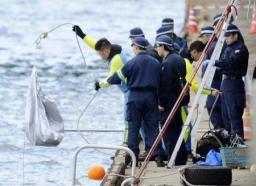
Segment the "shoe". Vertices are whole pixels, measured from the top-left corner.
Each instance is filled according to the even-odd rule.
[[[146,150],[143,154],[139,155],[138,160],[140,161],[144,161],[146,158],[148,154],[148,152]]]
[[[132,164],[132,161],[130,156],[128,154],[125,158],[125,166],[130,166],[131,168]],[[137,167],[141,166],[141,162],[140,165],[138,160],[136,160],[136,161],[136,167]]]
[[[156,159],[157,168],[158,167],[165,167],[165,165],[164,161],[163,161],[161,156],[157,156]]]
[[[193,159],[194,157],[195,156],[191,153],[188,154],[188,159]]]
[[[145,160],[148,154],[149,153],[145,151],[143,154],[139,155],[138,160],[138,161],[142,161],[141,162]],[[156,157],[154,156],[150,156],[152,157],[148,160],[151,161],[155,161]]]

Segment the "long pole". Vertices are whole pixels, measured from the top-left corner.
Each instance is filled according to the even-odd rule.
[[[231,6],[228,6],[226,12],[223,16],[222,22],[219,23],[221,30],[220,35],[213,53],[208,65],[201,84],[197,93],[190,112],[182,129],[182,131],[179,137],[167,167],[170,168],[174,165],[176,157],[182,143],[184,135],[189,123],[190,123],[195,110],[198,105],[198,104],[200,100],[199,109],[199,113],[203,111],[206,100],[206,96],[202,96],[202,91],[205,85],[206,84],[210,86],[216,69],[213,65],[215,61],[215,60],[219,59],[222,49],[224,42],[224,33],[225,33],[231,17],[235,10],[234,8],[230,9],[228,8]],[[201,118],[201,116],[200,115],[199,119],[196,124],[197,126],[194,127],[194,131],[197,128]],[[235,1],[233,1],[231,5],[233,5],[231,7],[235,6]]]

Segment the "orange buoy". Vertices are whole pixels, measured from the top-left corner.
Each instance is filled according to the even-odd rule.
[[[92,164],[94,165],[91,165],[88,171],[88,178],[94,180],[102,180],[104,178],[105,174],[105,170],[101,165],[97,164]]]

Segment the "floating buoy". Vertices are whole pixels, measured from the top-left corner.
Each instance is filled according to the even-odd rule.
[[[88,171],[88,178],[94,180],[102,180],[104,178],[105,174],[105,170],[101,165],[97,164],[92,164],[94,165],[91,165]]]

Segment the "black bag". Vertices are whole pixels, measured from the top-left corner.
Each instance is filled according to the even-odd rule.
[[[199,141],[197,143],[196,150],[196,154],[200,155],[202,157],[206,157],[207,153],[212,149],[213,149],[217,152],[219,152],[219,148],[222,146],[229,146],[230,144],[230,136],[226,130],[224,129],[218,129],[216,130],[210,130],[203,134],[203,135]]]

